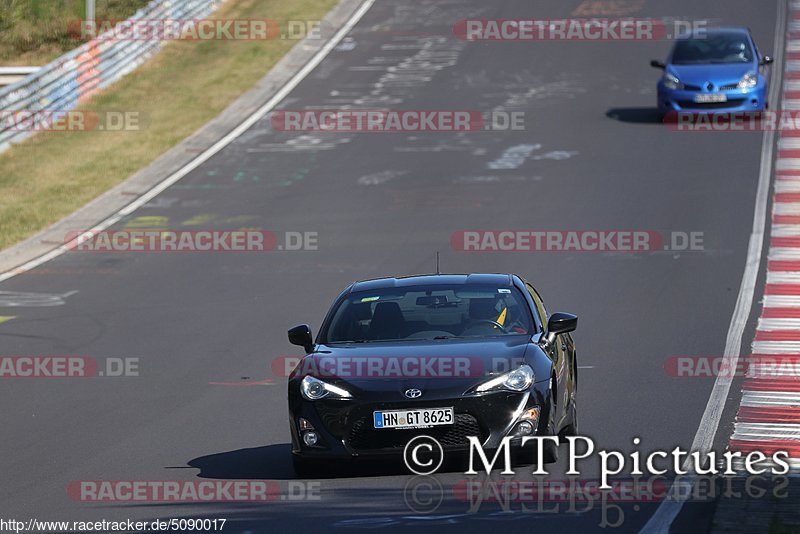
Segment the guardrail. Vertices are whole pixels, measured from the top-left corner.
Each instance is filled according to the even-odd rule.
[[[0,67],[0,86],[6,86],[17,82],[38,71],[41,67],[16,66],[18,67]]]
[[[129,73],[162,48],[164,42],[157,39],[125,40],[114,38],[112,29],[94,39],[67,53],[22,79],[0,90],[0,152],[30,136],[40,122],[53,120],[87,100],[95,93]],[[204,18],[215,9],[223,0],[154,0],[126,20],[192,20]],[[18,121],[8,117],[22,114],[26,127],[21,128]]]

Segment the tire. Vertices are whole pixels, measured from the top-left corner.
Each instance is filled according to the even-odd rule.
[[[556,444],[551,441],[544,442],[544,463],[547,464],[554,463],[558,461],[558,448]]]
[[[573,397],[570,410],[571,412],[570,423],[561,431],[559,435],[560,437],[575,436],[579,436],[578,413],[576,402]]]

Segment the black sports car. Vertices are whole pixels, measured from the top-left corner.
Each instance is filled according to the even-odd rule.
[[[408,441],[422,433],[436,438],[446,452],[469,450],[467,436],[476,436],[487,450],[497,449],[505,436],[512,436],[511,447],[518,446],[525,435],[575,435],[577,431],[577,367],[575,347],[570,333],[577,327],[577,316],[560,312],[548,317],[542,300],[535,288],[515,274],[472,274],[468,275],[434,275],[378,279],[354,283],[342,292],[327,314],[315,342],[307,324],[289,330],[290,343],[304,347],[307,354],[289,376],[288,395],[293,459],[297,474],[312,474],[324,461],[390,454],[399,456]],[[545,462],[554,462],[558,451],[554,446],[545,450]]]

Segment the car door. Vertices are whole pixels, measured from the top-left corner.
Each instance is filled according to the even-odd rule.
[[[556,392],[555,398],[557,409],[555,421],[560,424],[566,413],[569,399],[575,389],[571,371],[573,367],[571,352],[571,339],[568,334],[561,334],[556,337],[555,341],[548,354],[553,361],[553,368],[557,379],[554,385]],[[536,312],[540,317],[542,324],[546,326],[548,317],[542,298],[531,284],[526,283],[526,287],[531,295],[536,308]]]

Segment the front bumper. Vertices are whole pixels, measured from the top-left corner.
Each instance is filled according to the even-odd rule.
[[[711,113],[725,113],[755,111],[763,111],[767,104],[766,97],[767,91],[764,83],[751,89],[741,90],[740,89],[723,91],[712,93],[700,91],[678,90],[669,90],[659,83],[658,90],[658,108],[661,113],[676,112]],[[695,96],[701,94],[705,95],[714,94],[726,94],[727,102],[703,103],[695,103]]]
[[[446,452],[463,452],[468,450],[468,436],[477,436],[483,447],[490,450],[499,447],[503,438],[514,433],[521,414],[534,407],[539,407],[539,417],[535,424],[535,435],[550,435],[555,432],[551,425],[549,380],[534,384],[525,392],[495,392],[477,396],[396,402],[376,402],[353,400],[324,400],[312,402],[290,395],[290,425],[293,453],[307,459],[322,458],[348,459],[366,457],[399,456],[408,442],[417,435],[427,435],[436,438]],[[433,408],[454,407],[455,425],[420,429],[375,429],[373,425],[373,412],[377,410],[411,409],[416,408]],[[314,447],[304,445],[299,427],[299,418],[303,418],[311,423],[320,438]],[[512,440],[512,448],[516,440]]]

